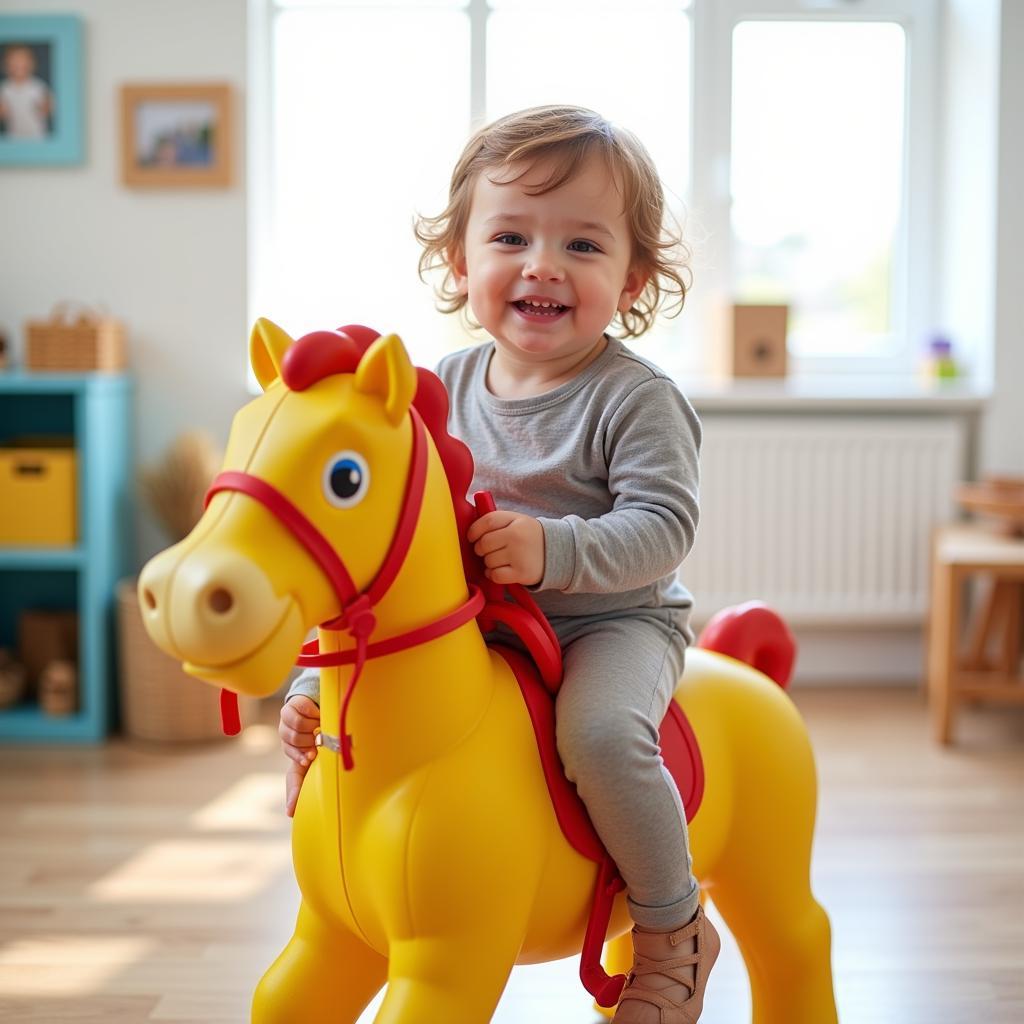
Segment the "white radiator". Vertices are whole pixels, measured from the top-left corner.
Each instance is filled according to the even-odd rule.
[[[954,515],[953,490],[965,470],[964,424],[955,418],[921,415],[891,416],[734,416],[704,415],[700,524],[696,544],[682,567],[681,577],[694,595],[698,623],[723,606],[757,598],[768,602],[793,623],[831,625],[905,625],[921,622],[927,605],[929,543],[932,527]]]

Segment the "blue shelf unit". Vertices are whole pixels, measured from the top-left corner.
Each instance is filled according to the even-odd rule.
[[[133,382],[126,374],[70,374],[2,372],[0,376],[0,442],[27,435],[61,435],[73,437],[77,456],[77,544],[69,547],[0,547],[0,646],[16,648],[18,614],[25,609],[77,610],[79,621],[79,699],[77,712],[66,716],[47,715],[34,702],[0,710],[0,743],[38,742],[100,742],[115,727],[117,714],[114,638],[115,589],[117,581],[135,569],[132,478]]]

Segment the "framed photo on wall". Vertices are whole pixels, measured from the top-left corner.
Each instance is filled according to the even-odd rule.
[[[83,108],[82,29],[81,18],[71,15],[4,15],[0,16],[0,166],[31,166],[81,163],[84,153]]]
[[[127,84],[121,87],[122,139],[121,144],[122,181],[133,187],[228,187],[231,182],[232,115],[230,85],[221,83]]]

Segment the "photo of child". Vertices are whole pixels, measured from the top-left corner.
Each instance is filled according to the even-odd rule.
[[[3,77],[0,81],[0,135],[13,139],[44,139],[51,134],[53,113],[55,108],[53,92],[48,82],[50,62],[50,44],[9,43],[3,47],[0,63]]]

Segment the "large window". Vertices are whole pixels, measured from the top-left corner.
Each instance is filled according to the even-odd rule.
[[[792,303],[789,347],[796,355],[883,355],[896,349],[902,320],[895,276],[902,207],[905,55],[905,32],[892,23],[811,23],[744,21],[733,32],[731,187],[731,226],[734,292],[739,300]]]
[[[662,324],[635,345],[679,376],[712,366],[721,309],[730,302],[787,302],[791,307],[790,354],[803,369],[908,370],[927,323],[931,277],[928,205],[932,179],[928,79],[933,70],[933,0],[368,0],[252,0],[254,81],[250,106],[252,221],[251,312],[276,319],[292,333],[355,320],[402,334],[418,361],[427,364],[468,340],[460,320],[435,312],[431,290],[416,277],[417,248],[410,228],[415,211],[436,212],[444,205],[448,175],[471,127],[518,108],[547,101],[588,105],[635,130],[652,153],[694,252],[694,287],[682,317]]]

